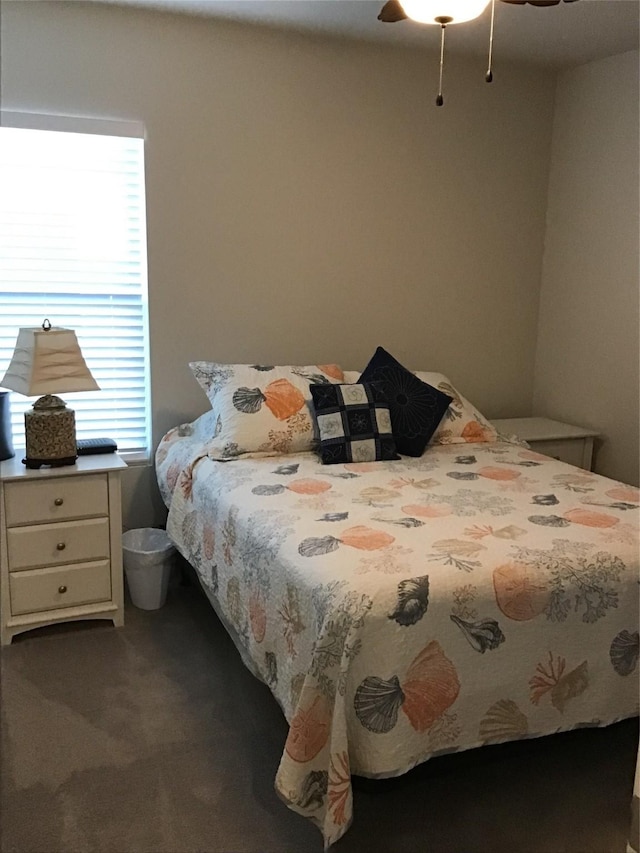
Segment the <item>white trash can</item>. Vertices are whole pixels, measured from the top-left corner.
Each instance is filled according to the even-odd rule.
[[[175,548],[164,530],[153,528],[141,528],[126,531],[122,537],[124,570],[132,602],[136,607],[145,610],[157,610],[164,605],[175,552]]]

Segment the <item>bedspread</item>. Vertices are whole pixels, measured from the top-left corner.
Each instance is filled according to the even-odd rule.
[[[318,824],[328,846],[345,833],[352,816],[351,773],[377,778],[398,775],[436,754],[592,725],[605,725],[637,713],[638,607],[638,490],[505,442],[431,447],[421,458],[391,462],[322,466],[314,454],[216,462],[207,458],[198,422],[169,432],[157,452],[158,481],[169,509],[168,534],[193,566],[254,671],[270,686],[290,725],[275,785],[286,804]]]

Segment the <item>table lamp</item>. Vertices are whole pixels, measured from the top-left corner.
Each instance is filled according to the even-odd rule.
[[[20,328],[12,359],[0,385],[27,396],[42,395],[25,414],[26,457],[22,462],[29,468],[38,468],[45,464],[54,467],[74,464],[77,458],[75,414],[56,393],[100,390],[85,362],[74,331],[53,326],[46,318],[41,327]]]

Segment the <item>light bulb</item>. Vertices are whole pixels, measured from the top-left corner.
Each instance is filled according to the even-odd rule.
[[[455,24],[471,20],[481,15],[491,0],[401,0],[402,7],[409,18],[421,23],[432,24]]]

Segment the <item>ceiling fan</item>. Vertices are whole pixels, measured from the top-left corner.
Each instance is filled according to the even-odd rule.
[[[444,62],[445,31],[447,26],[471,20],[479,16],[491,2],[491,15],[488,69],[485,76],[486,82],[493,82],[492,62],[495,9],[496,0],[401,0],[387,0],[378,15],[378,20],[384,23],[393,23],[408,19],[422,23],[439,25],[441,29],[439,86],[436,104],[441,107],[444,102],[442,91],[442,82]],[[570,3],[578,0],[499,0],[505,3],[522,6],[529,4],[536,7],[556,6],[563,2]]]

